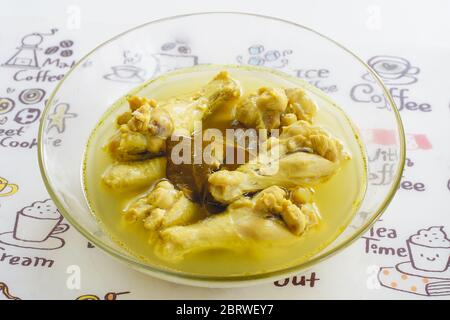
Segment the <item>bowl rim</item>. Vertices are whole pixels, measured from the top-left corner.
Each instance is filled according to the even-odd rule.
[[[364,60],[347,48],[331,38],[315,30],[301,24],[280,18],[254,13],[234,11],[208,11],[188,13],[166,17],[141,24],[118,34],[96,46],[76,62],[74,66],[66,73],[53,90],[46,104],[41,116],[38,132],[38,161],[42,179],[49,194],[63,216],[69,223],[89,241],[120,261],[130,265],[136,269],[149,273],[156,277],[175,282],[193,285],[226,287],[237,285],[243,285],[276,279],[279,277],[288,276],[311,267],[333,256],[347,247],[362,236],[382,215],[394,197],[400,183],[405,163],[406,153],[405,132],[399,111],[389,91],[379,76]],[[149,265],[143,262],[124,255],[110,245],[99,240],[76,221],[64,207],[60,201],[50,182],[45,165],[44,146],[44,136],[46,117],[49,112],[58,91],[73,71],[79,67],[95,52],[100,48],[133,31],[153,24],[183,18],[216,14],[223,15],[234,15],[254,17],[280,22],[311,32],[335,45],[355,58],[371,75],[382,89],[395,116],[399,137],[400,147],[400,156],[393,183],[386,197],[378,206],[372,218],[368,221],[346,240],[326,253],[319,253],[311,259],[297,265],[273,271],[252,275],[213,276],[209,275],[192,274],[179,271],[161,268]]]

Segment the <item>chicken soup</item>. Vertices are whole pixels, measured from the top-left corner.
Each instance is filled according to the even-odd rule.
[[[148,264],[193,274],[222,276],[258,274],[277,270],[304,262],[325,248],[344,230],[355,214],[366,189],[366,159],[358,134],[343,111],[319,91],[298,79],[260,67],[226,66],[209,65],[182,69],[151,80],[117,101],[109,110],[92,133],[86,149],[84,171],[85,193],[93,213],[108,234],[131,253]]]

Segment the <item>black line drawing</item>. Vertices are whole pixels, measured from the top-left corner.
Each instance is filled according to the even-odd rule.
[[[21,45],[16,48],[16,53],[1,66],[9,67],[26,68],[33,69],[40,69],[40,65],[37,56],[37,51],[43,50],[38,46],[44,41],[44,36],[48,36],[53,35],[57,32],[57,29],[51,29],[50,33],[39,33],[35,32],[24,36],[21,41]]]
[[[60,248],[66,244],[63,238],[56,236],[69,230],[69,224],[62,223],[63,218],[54,204],[50,199],[42,201],[37,201],[17,212],[13,231],[5,232],[0,234],[0,244],[22,248],[42,250],[52,250]]]
[[[44,97],[46,93],[45,90],[38,88],[30,88],[28,89],[24,89],[19,95],[19,100],[24,104],[30,105],[31,104],[35,104],[41,102]]]
[[[9,112],[15,107],[15,103],[12,99],[4,97],[0,97],[0,114],[5,114]]]
[[[145,80],[145,76],[146,72],[145,70],[135,65],[141,61],[142,57],[140,54],[136,53],[127,50],[123,52],[123,64],[121,65],[111,66],[112,72],[103,76],[103,78],[113,81],[139,83]]]
[[[41,112],[41,110],[37,108],[24,108],[18,112],[14,118],[14,121],[20,124],[25,125],[33,123],[39,119]]]
[[[407,85],[415,83],[418,81],[417,76],[420,72],[419,68],[411,65],[411,64],[407,59],[400,57],[396,56],[382,55],[378,55],[373,57],[368,60],[368,64],[372,67],[377,74],[382,78],[384,83],[388,85]],[[375,82],[372,76],[367,73],[363,75],[363,79],[370,82]]]
[[[66,127],[66,119],[72,118],[76,118],[74,117],[78,116],[74,113],[69,112],[70,107],[69,104],[65,103],[60,103],[56,105],[52,114],[48,115],[48,120],[49,122],[47,128],[47,132],[49,132],[54,128],[56,129],[58,133],[62,133],[65,131]]]
[[[283,68],[288,65],[289,61],[287,57],[292,54],[292,50],[289,49],[281,51],[277,50],[266,50],[262,44],[255,44],[248,47],[248,53],[245,55],[239,55],[235,58],[239,64],[244,64],[256,66],[265,66],[271,68],[275,68],[279,69]]]
[[[50,46],[52,47],[48,47],[44,52],[44,54],[49,55],[51,55],[59,51],[59,47],[57,46]]]
[[[68,57],[72,55],[73,53],[73,51],[68,49],[66,50],[62,50],[60,53],[61,56],[64,57]]]
[[[164,73],[178,69],[186,67],[190,67],[194,66],[198,64],[198,56],[191,54],[191,49],[189,45],[185,42],[176,40],[171,42],[164,43],[161,47],[161,52],[152,55],[156,59],[157,65],[154,75]]]
[[[59,43],[60,47],[64,48],[68,48],[73,46],[74,42],[71,40],[64,40]]]
[[[450,295],[450,241],[448,238],[443,226],[433,226],[426,229],[421,229],[415,234],[409,237],[406,242],[410,260],[399,263],[394,267],[381,267],[378,276],[380,284],[384,287],[396,290],[424,296],[445,296]]]
[[[74,43],[72,40],[62,40],[64,41],[60,41],[59,46],[58,45],[54,45],[46,48],[44,52],[44,54],[48,55],[52,55],[57,53],[58,52],[61,47],[63,49],[58,54],[62,57],[68,57],[72,55],[73,53],[72,49],[67,49],[71,47],[72,47]]]

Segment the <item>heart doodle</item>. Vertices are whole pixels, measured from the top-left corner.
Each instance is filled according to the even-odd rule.
[[[396,64],[384,62],[382,65],[385,69],[391,71],[397,69],[398,66]]]

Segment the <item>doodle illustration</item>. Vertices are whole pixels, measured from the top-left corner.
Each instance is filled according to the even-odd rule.
[[[18,190],[19,189],[17,185],[9,183],[7,179],[0,177],[0,197],[3,197],[10,196],[16,193]]]
[[[41,67],[38,60],[37,55],[37,51],[43,50],[39,46],[43,41],[45,36],[54,35],[57,31],[57,29],[53,29],[48,33],[32,33],[24,36],[21,41],[21,45],[15,49],[17,49],[15,54],[6,62],[1,66],[11,67],[35,69],[39,69]]]
[[[398,264],[394,267],[382,267],[379,272],[378,277],[382,286],[392,289],[425,296],[445,296],[450,295],[450,240],[448,239],[443,226],[433,226],[426,229],[422,229],[410,237],[406,242],[410,260]]]
[[[146,71],[139,67],[135,65],[140,62],[142,58],[141,54],[135,53],[127,50],[123,52],[123,64],[114,66],[111,67],[112,73],[104,75],[103,77],[108,80],[114,81],[125,82],[139,83],[145,80]]]
[[[415,100],[411,95],[410,89],[406,86],[416,83],[418,79],[417,75],[420,73],[420,69],[412,65],[407,59],[399,57],[383,55],[375,56],[368,60],[368,63],[380,77],[385,85],[387,85],[390,95],[396,104],[398,111],[419,112],[428,113],[432,111],[432,106],[429,102],[419,101]],[[363,82],[354,85],[350,91],[350,96],[355,102],[374,105],[378,109],[392,110],[389,97],[384,93],[380,86],[375,84],[376,80],[371,74],[367,72],[362,75]]]
[[[34,104],[41,102],[45,95],[45,91],[43,89],[37,88],[32,88],[28,89],[24,89],[19,95],[19,99],[22,103],[27,105]]]
[[[191,54],[191,49],[187,43],[180,41],[176,41],[174,42],[167,42],[161,46],[161,52],[153,55],[157,62],[157,66],[154,75],[160,74],[181,68],[194,66],[198,64],[198,56]]]
[[[271,68],[275,68],[280,69],[286,66],[289,62],[287,58],[291,53],[292,55],[292,50],[284,50],[281,52],[277,50],[265,50],[264,46],[260,44],[256,44],[249,47],[247,55],[238,55],[236,59],[238,63],[242,64],[246,64],[256,66],[265,66]]]
[[[65,232],[69,229],[69,224],[62,223],[63,218],[54,204],[50,199],[42,201],[37,201],[17,212],[13,231],[0,233],[0,244],[22,248],[45,250],[52,250],[60,248],[64,246],[65,242],[61,237],[54,236]]]
[[[37,120],[39,119],[41,113],[40,109],[34,108],[26,108],[21,110],[15,115],[14,121],[20,124],[25,125],[33,123]]]
[[[384,83],[388,85],[406,85],[416,83],[417,79],[416,75],[419,74],[420,70],[418,67],[411,66],[410,62],[407,59],[400,57],[384,55],[375,56],[368,60],[368,64],[372,67],[377,74],[382,78]],[[363,76],[363,79],[373,82],[373,79],[368,73]]]
[[[21,300],[21,299],[15,296],[10,293],[9,288],[7,284],[3,282],[0,282],[0,293],[2,293],[4,297],[8,300]]]
[[[73,118],[77,116],[75,113],[70,113],[69,111],[70,107],[69,104],[65,103],[60,103],[55,106],[53,113],[48,116],[48,120],[49,122],[47,128],[47,132],[49,132],[54,128],[56,129],[58,133],[62,133],[65,131],[66,125],[66,119]]]
[[[60,42],[60,47],[64,49],[60,52],[60,56],[64,57],[68,57],[72,55],[73,53],[74,52],[70,49],[67,49],[73,46],[74,42],[71,40],[64,40]]]
[[[109,292],[104,296],[103,300],[116,300],[118,296],[131,293],[128,291],[124,292]],[[99,296],[91,294],[87,294],[78,297],[74,300],[102,300]]]
[[[3,97],[4,98],[0,98],[0,115],[3,114],[5,114],[9,112],[14,108],[15,104],[14,100],[13,100],[9,98]]]
[[[71,56],[74,52],[70,49],[73,45],[75,43],[71,40],[64,40],[59,43],[59,47],[58,45],[54,45],[46,48],[44,52],[45,55],[53,55],[59,52],[60,57],[67,57]],[[60,52],[59,49],[62,48]]]
[[[59,47],[57,46],[50,46],[52,47],[48,47],[44,52],[44,54],[49,55],[51,55],[59,51]]]

